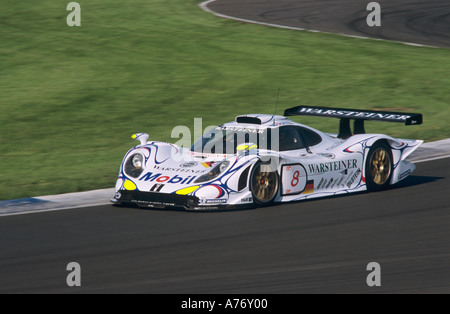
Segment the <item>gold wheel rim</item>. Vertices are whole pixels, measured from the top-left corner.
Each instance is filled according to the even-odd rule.
[[[371,173],[372,179],[376,184],[381,185],[385,184],[389,177],[391,172],[391,161],[388,152],[384,149],[378,149],[374,154],[372,160],[372,164]]]
[[[276,172],[262,172],[259,165],[257,170],[256,170],[252,180],[253,194],[256,199],[261,202],[268,202],[272,200],[277,190],[278,184]]]

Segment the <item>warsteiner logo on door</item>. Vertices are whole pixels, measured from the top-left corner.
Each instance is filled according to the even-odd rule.
[[[282,191],[282,195],[294,195],[302,193],[305,189],[307,182],[307,174],[305,168],[300,164],[292,164],[288,165],[283,165],[281,171]]]
[[[336,171],[340,171],[357,168],[358,167],[357,163],[357,159],[349,159],[351,160],[346,160],[327,162],[326,163],[312,164],[308,165],[309,171],[312,174],[317,174]]]

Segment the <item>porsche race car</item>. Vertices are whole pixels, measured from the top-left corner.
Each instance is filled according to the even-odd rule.
[[[191,147],[183,147],[171,143],[148,140],[148,133],[138,133],[131,136],[141,143],[126,153],[121,165],[112,202],[119,205],[134,205],[159,208],[176,207],[193,210],[210,210],[261,206],[364,191],[382,190],[404,179],[414,171],[415,165],[405,160],[424,141],[407,139],[399,139],[381,134],[366,134],[363,124],[365,120],[399,122],[408,125],[418,125],[422,123],[422,114],[304,106],[286,109],[284,115],[250,114],[237,116],[235,120],[213,128],[200,137]],[[303,124],[294,122],[287,117],[296,115],[340,118],[339,134],[327,134]],[[354,120],[353,131],[350,121]]]

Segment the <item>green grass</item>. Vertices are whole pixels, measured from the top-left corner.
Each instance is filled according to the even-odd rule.
[[[66,26],[66,1],[44,0],[36,1],[26,0],[11,2],[0,10],[0,183],[0,200],[109,187],[114,185],[120,162],[126,150],[137,143],[129,139],[133,132],[148,132],[151,139],[177,142],[170,138],[172,128],[177,125],[193,126],[194,117],[202,117],[204,126],[233,120],[235,115],[247,113],[273,113],[278,87],[280,91],[278,114],[286,108],[300,104],[372,109],[399,108],[424,114],[424,125],[408,127],[384,123],[367,123],[367,131],[385,133],[395,136],[431,140],[450,137],[449,85],[450,50],[412,47],[399,44],[298,31],[283,30],[219,19],[197,8],[198,0],[101,0],[79,1],[82,11],[82,27]],[[337,132],[338,120],[296,117],[295,120],[329,132]]]

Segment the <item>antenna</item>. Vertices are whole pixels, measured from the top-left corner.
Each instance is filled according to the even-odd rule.
[[[280,88],[278,88],[276,100],[275,111],[273,117],[274,115],[274,120],[273,124],[275,124],[275,117],[277,109],[279,96],[280,90]]]
[[[279,95],[280,91],[280,88],[278,88],[276,100],[276,103],[274,115],[276,115],[277,108],[278,104]]]

